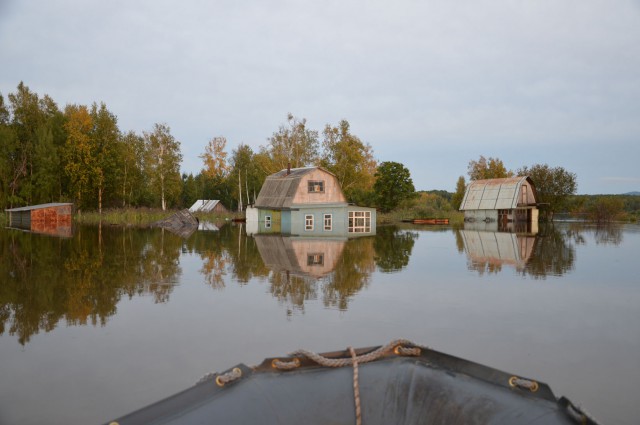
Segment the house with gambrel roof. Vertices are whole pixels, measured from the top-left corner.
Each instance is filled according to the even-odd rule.
[[[459,209],[464,212],[465,221],[470,222],[484,221],[490,223],[496,222],[503,225],[510,223],[526,223],[537,224],[538,220],[537,195],[533,181],[528,176],[470,181]]]
[[[313,236],[358,235],[374,235],[376,227],[376,209],[356,206],[348,203],[335,175],[320,167],[304,167],[306,168],[284,169],[267,177],[253,206],[248,208],[246,213],[247,223],[257,224],[257,233],[276,233]]]

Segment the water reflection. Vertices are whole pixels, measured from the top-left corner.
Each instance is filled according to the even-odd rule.
[[[468,257],[468,266],[470,270],[475,270],[481,275],[487,273],[499,273],[504,265],[515,267],[517,271],[523,271],[528,261],[531,259],[536,241],[536,236],[528,234],[520,234],[505,232],[470,230],[459,230],[461,240]]]
[[[576,223],[569,226],[556,227],[552,224],[541,226],[537,233],[492,231],[465,228],[455,231],[458,250],[466,252],[468,259],[468,268],[482,275],[502,272],[505,266],[514,269],[518,274],[529,276],[535,279],[543,279],[549,276],[561,276],[573,270],[575,266],[576,256],[576,246],[585,245],[587,240],[586,233],[592,233],[596,244],[612,244],[617,245],[621,243],[623,234],[621,226],[594,226]]]
[[[41,330],[50,331],[61,321],[74,325],[104,324],[108,317],[116,313],[116,304],[124,296],[152,294],[156,302],[166,302],[181,272],[179,261],[181,239],[162,230],[122,229],[104,229],[100,227],[79,227],[72,239],[48,238],[18,231],[5,232],[0,239],[0,336],[6,332],[17,336],[20,343],[25,344]]]
[[[244,285],[256,280],[268,283],[269,293],[286,307],[288,312],[303,311],[308,300],[319,300],[325,307],[346,310],[353,298],[370,284],[374,272],[398,273],[409,265],[415,243],[420,236],[429,233],[392,226],[379,227],[377,235],[357,238],[338,237],[328,238],[270,235],[248,235],[242,226],[219,224],[202,227],[186,240],[161,229],[138,229],[114,227],[78,227],[73,238],[53,238],[12,230],[3,230],[0,237],[0,335],[8,332],[24,344],[36,333],[53,329],[61,322],[74,325],[103,325],[116,311],[117,304],[125,297],[151,295],[156,303],[168,302],[175,286],[182,278],[181,262],[185,256],[199,257],[198,271],[203,283],[219,291],[231,284]],[[453,233],[459,251],[466,253],[468,268],[480,275],[495,274],[507,269],[538,279],[566,274],[574,269],[576,246],[586,243],[585,233],[592,232],[597,244],[619,244],[622,240],[622,229],[614,226],[598,227],[577,224],[563,227],[542,226],[538,233],[496,232],[468,228],[444,231]]]
[[[367,237],[351,239],[343,238],[327,238],[297,237],[277,235],[254,235],[256,245],[265,264],[270,270],[268,277],[271,294],[294,309],[303,310],[305,301],[321,298],[324,305],[328,307],[335,307],[346,311],[350,298],[369,284],[371,273],[375,270],[373,237]]]

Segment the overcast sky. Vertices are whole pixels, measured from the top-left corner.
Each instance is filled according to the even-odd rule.
[[[183,171],[197,173],[203,166],[198,156],[213,136],[226,136],[229,152],[243,142],[256,150],[285,122],[288,113],[307,120],[310,127],[321,132],[325,125],[348,119],[353,133],[372,146],[378,161],[397,161],[409,168],[417,190],[454,190],[458,176],[467,176],[467,164],[481,156],[500,158],[508,169],[545,163],[577,173],[579,194],[640,192],[640,0],[492,0],[340,1],[228,0],[137,1],[133,0],[0,0],[0,93],[6,97],[21,81],[40,95],[49,94],[62,109],[68,103],[89,104],[102,101],[117,116],[120,130],[150,131],[155,123],[166,123],[183,148]]]

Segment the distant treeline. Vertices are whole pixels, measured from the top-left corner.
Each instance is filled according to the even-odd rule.
[[[253,202],[266,176],[290,166],[294,168],[313,165],[321,166],[335,174],[349,201],[384,208],[392,208],[405,197],[413,197],[414,189],[408,171],[399,163],[378,163],[370,146],[351,133],[349,123],[344,119],[335,126],[327,124],[321,134],[307,127],[306,121],[288,114],[286,124],[281,125],[255,153],[248,145],[241,144],[228,155],[225,149],[227,141],[223,136],[214,137],[202,146],[203,169],[195,175],[179,173],[182,160],[181,145],[172,134],[168,124],[158,123],[142,134],[119,129],[116,115],[103,103],[88,105],[70,104],[61,109],[51,97],[38,95],[21,82],[14,93],[8,93],[7,102],[0,92],[0,208],[55,202],[74,202],[77,210],[100,210],[107,208],[138,207],[173,208],[190,206],[196,199],[219,199],[229,210]],[[387,174],[386,179],[379,178],[379,171]],[[404,191],[396,189],[403,184]]]

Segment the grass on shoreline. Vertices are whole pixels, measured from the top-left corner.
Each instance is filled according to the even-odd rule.
[[[77,223],[84,224],[103,224],[127,226],[147,226],[174,214],[179,210],[166,210],[146,208],[125,208],[123,209],[114,209],[104,210],[101,215],[98,211],[85,211],[74,214],[74,219]],[[225,221],[234,217],[230,214],[195,213],[197,214],[193,214],[201,220],[212,221]]]

